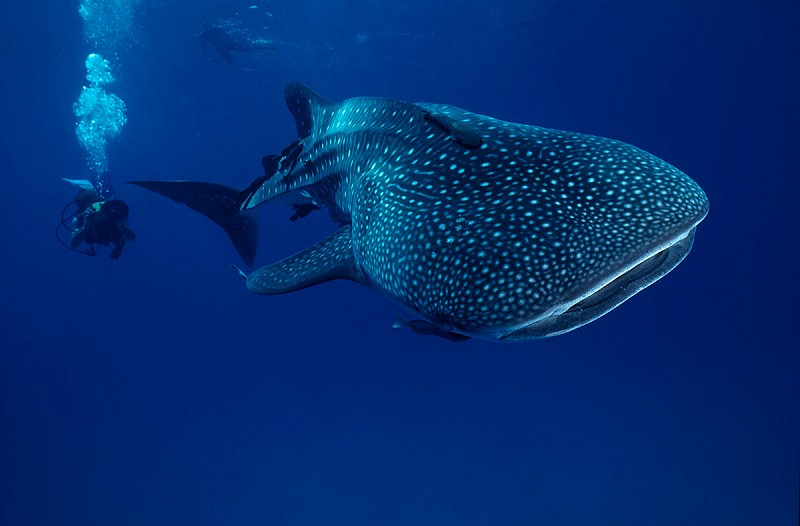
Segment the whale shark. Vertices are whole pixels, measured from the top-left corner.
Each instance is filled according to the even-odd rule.
[[[131,181],[206,215],[224,229],[245,262],[252,267],[258,235],[257,205],[280,200],[293,207],[292,221],[326,209],[338,227],[328,238],[295,254],[245,274],[247,289],[258,294],[282,294],[336,279],[351,280],[377,291],[417,319],[394,324],[457,342],[472,338],[499,341],[521,341],[563,334],[598,319],[671,271],[689,254],[698,225],[710,209],[707,196],[694,180],[663,160],[630,144],[607,138],[503,121],[444,104],[414,103],[378,97],[357,97],[331,102],[302,84],[291,82],[285,89],[285,101],[296,123],[297,138],[280,153],[262,158],[263,173],[244,190],[214,183],[183,181]]]

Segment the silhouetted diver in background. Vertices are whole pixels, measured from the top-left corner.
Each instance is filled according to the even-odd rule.
[[[234,62],[231,52],[247,52],[257,50],[272,50],[276,49],[275,45],[270,41],[262,40],[248,41],[243,44],[237,41],[232,37],[222,28],[206,22],[200,35],[201,47],[203,51],[204,55],[208,55],[207,50],[210,45],[224,60],[230,64]]]

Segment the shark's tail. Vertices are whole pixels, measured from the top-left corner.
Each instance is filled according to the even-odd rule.
[[[130,181],[129,184],[133,184],[162,195],[176,202],[184,204],[190,208],[201,213],[223,228],[241,257],[248,266],[252,266],[256,253],[258,234],[258,217],[253,210],[241,210],[242,204],[250,194],[250,189],[241,190],[226,186],[212,183],[180,181]]]

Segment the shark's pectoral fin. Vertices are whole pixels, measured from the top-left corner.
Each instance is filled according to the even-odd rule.
[[[426,119],[449,134],[451,140],[466,148],[472,149],[477,148],[481,145],[481,137],[478,131],[466,124],[450,117],[439,111],[428,109],[423,109],[424,114]]]
[[[355,265],[352,246],[351,225],[345,225],[323,241],[280,261],[257,270],[247,276],[247,288],[252,292],[259,294],[280,294],[293,291],[335,279],[346,279],[362,282],[360,275]]]

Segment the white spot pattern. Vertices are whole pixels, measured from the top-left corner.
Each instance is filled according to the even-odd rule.
[[[356,98],[323,108],[315,120],[322,124],[303,143],[305,147],[293,171],[268,180],[258,192],[256,203],[302,187],[313,202],[327,206],[338,220],[352,223],[352,244],[356,266],[369,284],[443,328],[470,333],[495,333],[537,318],[553,306],[580,295],[649,250],[691,229],[707,213],[708,199],[696,183],[668,163],[633,146],[610,139],[505,122],[445,105],[413,104],[384,99]],[[423,110],[439,112],[481,134],[480,148],[465,148],[424,118]]]

